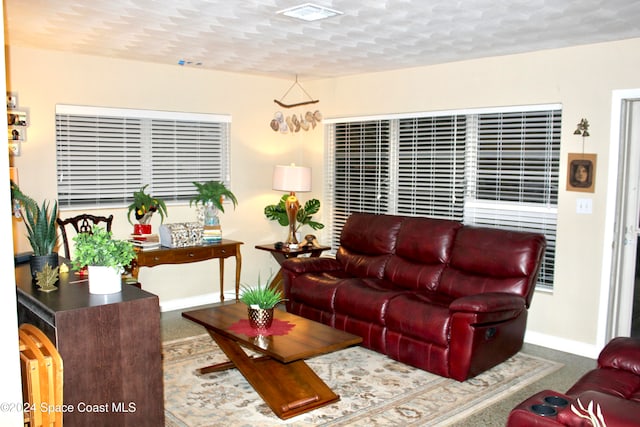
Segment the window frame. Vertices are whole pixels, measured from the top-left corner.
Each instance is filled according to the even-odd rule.
[[[197,192],[191,181],[219,180],[230,186],[230,115],[86,106],[58,104],[56,108],[56,174],[59,206],[61,210],[76,210],[126,207],[133,201],[133,192],[148,184],[147,192],[162,199],[168,204],[184,204]],[[117,128],[119,121],[139,123],[131,130]],[[104,179],[92,186],[90,172],[102,178],[101,172],[107,175]],[[73,178],[67,178],[83,168],[95,168]],[[189,164],[189,173],[185,174],[179,170],[182,163]],[[71,126],[63,131],[62,122],[71,120]],[[80,130],[75,127],[82,127],[81,118],[86,118],[88,125]],[[103,129],[99,124],[102,120],[112,123]],[[97,153],[101,144],[104,149],[104,153]],[[82,149],[86,154],[87,158],[82,158]],[[204,149],[216,149],[212,153]],[[162,128],[162,135],[157,131]]]
[[[555,260],[555,239],[557,232],[557,194],[559,190],[559,179],[562,109],[562,104],[539,104],[533,105],[455,110],[342,118],[325,118],[325,167],[327,179],[325,185],[326,202],[324,212],[327,226],[326,233],[331,241],[332,253],[338,248],[340,231],[349,213],[336,222],[333,214],[336,210],[335,197],[335,130],[337,126],[374,120],[381,121],[389,121],[391,129],[396,129],[389,134],[389,149],[390,169],[389,173],[388,210],[378,213],[440,217],[436,215],[426,215],[420,212],[408,212],[398,208],[398,175],[397,168],[399,152],[398,124],[401,120],[426,118],[436,118],[444,116],[466,116],[465,132],[467,141],[465,146],[464,175],[463,214],[461,218],[450,218],[469,224],[476,224],[476,220],[468,217],[468,212],[474,208],[479,215],[498,215],[498,219],[492,223],[477,224],[511,229],[541,232],[547,236],[548,248],[545,258],[545,264],[553,259],[553,264],[542,268],[537,288],[547,290],[553,290],[553,276]],[[478,117],[482,115],[519,113],[524,114],[537,112],[557,114],[559,122],[553,124],[555,131],[552,136],[553,144],[550,150],[553,163],[548,170],[554,180],[555,199],[542,203],[536,203],[489,201],[476,197],[472,187],[476,185],[477,176],[469,168],[469,164],[477,160],[478,123]],[[510,220],[511,211],[520,217],[521,224],[506,227],[502,222]],[[476,143],[475,152],[470,148]],[[521,205],[519,209],[513,205]]]

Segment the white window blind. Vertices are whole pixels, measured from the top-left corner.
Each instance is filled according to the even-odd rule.
[[[415,216],[426,216],[434,218],[462,220],[464,203],[465,116],[440,116],[438,117],[425,117],[399,120],[399,125],[397,177],[397,213]]]
[[[332,147],[332,167],[329,171],[329,177],[333,190],[330,202],[332,214],[331,222],[334,227],[341,230],[351,212],[362,212],[383,213],[388,211],[389,175],[389,138],[390,130],[388,121],[367,121],[369,122],[336,124],[334,130],[328,134],[332,136],[330,143]],[[333,246],[337,247],[339,240],[339,234],[333,234],[332,239]]]
[[[229,117],[216,115],[72,106],[56,106],[56,129],[58,200],[61,208],[95,208],[107,206],[125,206],[131,203],[133,192],[149,183],[148,192],[169,202],[188,201],[195,192],[193,181],[219,180],[229,184],[228,169]]]
[[[478,199],[524,203],[529,202],[547,204],[557,204],[561,114],[559,110],[512,113],[482,114],[478,116],[477,149],[477,184],[476,191]]]
[[[477,116],[477,138],[470,138],[467,168],[468,181],[464,223],[490,226],[509,229],[542,233],[547,238],[547,247],[538,282],[542,287],[552,287],[554,270],[561,124],[561,109],[536,111],[483,114]]]
[[[226,144],[219,143],[228,139],[227,131],[228,127],[226,123],[153,120],[151,126],[152,153],[151,158],[152,162],[151,178],[154,194],[165,199],[174,201],[185,200],[185,196],[191,197],[195,192],[194,181],[201,182],[211,180],[228,181],[225,173],[227,166]]]
[[[331,119],[328,131],[327,165],[329,169],[328,226],[333,248],[337,249],[341,229],[350,213],[356,211],[409,215],[458,220],[464,223],[543,233],[546,237],[548,245],[538,283],[540,287],[552,288],[554,271],[561,114],[560,106],[532,106],[501,110],[471,111],[430,114],[426,113],[398,117],[378,118],[374,121],[347,119],[343,122],[338,119]],[[361,179],[362,157],[371,170],[366,179]],[[363,145],[369,148],[363,156]]]

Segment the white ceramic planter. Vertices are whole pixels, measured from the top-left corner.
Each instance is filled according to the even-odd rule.
[[[94,294],[110,294],[120,292],[122,287],[121,270],[109,267],[101,266],[88,266],[89,293]]]

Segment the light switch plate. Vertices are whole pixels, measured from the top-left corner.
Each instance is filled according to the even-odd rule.
[[[592,199],[590,198],[578,198],[576,201],[576,213],[579,214],[592,214],[593,208],[592,203]]]

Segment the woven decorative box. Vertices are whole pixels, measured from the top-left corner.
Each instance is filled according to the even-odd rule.
[[[178,223],[164,224],[160,226],[159,231],[160,241],[162,246],[174,248],[198,245],[202,243],[203,228],[202,224],[195,222],[190,222],[188,223]]]

